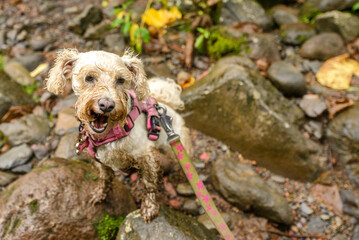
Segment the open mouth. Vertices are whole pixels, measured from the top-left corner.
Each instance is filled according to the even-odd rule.
[[[94,121],[90,121],[90,126],[93,131],[97,133],[101,133],[104,132],[108,124],[108,117],[104,115],[96,113],[93,111],[91,111],[91,116],[95,119]]]

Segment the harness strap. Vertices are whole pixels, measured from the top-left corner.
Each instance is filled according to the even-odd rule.
[[[153,98],[149,98],[145,101],[139,102],[134,91],[132,90],[128,90],[129,95],[131,96],[132,104],[132,108],[126,118],[126,124],[122,127],[120,124],[111,129],[104,139],[96,139],[87,132],[86,131],[81,123],[79,128],[81,137],[76,145],[76,151],[79,155],[86,147],[88,153],[93,157],[95,157],[96,151],[96,147],[125,137],[129,135],[135,124],[134,123],[135,121],[142,112],[147,115],[146,126],[148,130],[148,136],[149,140],[156,141],[159,136],[159,132],[161,129],[159,125],[159,116],[156,107],[157,101]]]

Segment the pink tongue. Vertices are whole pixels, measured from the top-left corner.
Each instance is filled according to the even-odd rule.
[[[102,129],[103,127],[102,120],[101,122],[102,119],[101,118],[97,120],[94,122],[96,128],[98,129]]]

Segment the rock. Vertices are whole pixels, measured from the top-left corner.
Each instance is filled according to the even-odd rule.
[[[118,33],[112,33],[114,34],[110,34],[105,37],[105,43],[111,50],[112,51],[119,53],[125,52],[124,51],[126,47],[124,37],[122,34]]]
[[[164,206],[161,206],[159,216],[154,219],[148,224],[144,222],[140,214],[140,209],[128,214],[121,226],[116,239],[119,240],[145,240],[174,239],[178,240],[191,239],[201,239],[205,240],[213,239],[217,239],[217,236],[194,219],[187,216],[181,213]]]
[[[12,172],[17,173],[27,173],[31,171],[32,169],[32,164],[30,161],[29,163],[15,167],[16,168],[11,169]]]
[[[211,173],[212,180],[215,187],[225,198],[229,202],[243,210],[252,210],[256,215],[264,217],[272,221],[288,225],[293,224],[293,215],[288,203],[283,196],[263,180],[252,170],[250,165],[239,163],[232,159],[224,159],[216,161]]]
[[[351,163],[359,163],[359,154],[358,150],[359,146],[359,121],[358,123],[359,115],[359,104],[355,104],[354,106],[347,109],[340,113],[336,116],[329,122],[327,130],[327,137],[329,144],[331,148],[338,156],[341,161],[346,164],[350,162]]]
[[[283,42],[289,44],[296,45],[300,45],[310,38],[314,36],[316,33],[315,29],[312,26],[312,25],[300,22],[298,23],[291,23],[284,25],[281,26],[280,31],[280,36]]]
[[[350,181],[358,186],[359,186],[359,163],[357,162],[352,162],[354,163],[347,164],[346,168],[347,170]]]
[[[198,213],[198,206],[195,200],[189,199],[188,199],[184,201],[182,208],[183,211],[192,215],[197,215]]]
[[[74,132],[75,133],[71,133],[67,134],[61,138],[60,142],[54,154],[55,157],[71,159],[77,159],[88,160],[92,158],[84,151],[79,155],[76,154],[76,150],[75,146],[78,141],[78,133]]]
[[[106,31],[108,31],[110,28],[111,22],[105,21],[103,21],[98,24],[89,27],[84,34],[84,38],[88,40],[95,40],[102,39]]]
[[[300,102],[300,106],[307,116],[314,118],[320,116],[327,108],[327,106],[324,100],[322,99],[317,95],[308,94],[308,95],[303,96],[302,100]]]
[[[111,189],[105,201],[100,202],[96,204],[92,204],[90,200],[97,193],[101,187],[101,181],[99,181],[99,175],[93,168],[84,162],[57,158],[53,158],[42,162],[31,172],[21,177],[6,188],[0,195],[0,235],[6,239],[27,239],[31,240],[44,239],[98,239],[95,227],[98,223],[109,217],[108,215],[116,217],[124,216],[136,208],[134,201],[126,187],[116,179],[113,180]]]
[[[305,58],[321,60],[326,60],[333,57],[340,55],[346,52],[345,44],[341,37],[335,33],[322,33],[307,40],[302,46],[299,52],[300,56]]]
[[[30,159],[33,154],[32,150],[25,144],[22,144],[22,145],[15,147],[12,148],[8,151],[1,155],[0,156],[0,169],[4,170],[8,170],[25,163]]]
[[[306,82],[304,77],[299,70],[289,63],[284,61],[280,61],[272,64],[269,69],[267,73],[273,84],[275,86],[286,96],[301,96],[306,93],[307,89],[306,86]]]
[[[179,183],[177,186],[176,190],[178,193],[179,194],[185,196],[190,196],[194,195],[194,192],[190,184],[188,183]]]
[[[98,23],[102,21],[103,17],[103,13],[102,13],[101,9],[91,4],[89,4],[80,14],[72,19],[72,21],[68,24],[68,28],[72,31],[80,35],[82,35],[90,25],[93,25]]]
[[[246,55],[252,59],[256,60],[260,59],[264,59],[268,61],[269,62],[273,62],[281,60],[280,54],[279,51],[279,46],[274,35],[265,33],[256,33],[254,34],[250,34],[248,38],[249,47],[250,51]]]
[[[350,8],[358,1],[355,0],[307,0],[303,5],[301,9],[302,15],[306,15],[310,16],[318,12],[325,12],[333,10],[342,10]]]
[[[13,80],[22,85],[29,85],[34,83],[34,79],[30,76],[30,74],[27,69],[23,67],[20,63],[14,61],[10,61],[4,65],[4,70],[6,74],[10,76]]]
[[[14,81],[11,81],[5,74],[0,71],[0,119],[5,115],[10,107],[10,106],[15,105],[33,105],[34,103],[30,96],[24,92],[24,91],[19,84]]]
[[[10,42],[12,44],[14,44],[16,40],[16,37],[18,33],[18,30],[17,29],[13,29],[9,31],[8,30],[6,37],[9,43]]]
[[[314,179],[321,170],[317,156],[310,155],[307,141],[296,127],[295,123],[299,123],[303,117],[301,110],[290,102],[256,71],[254,63],[244,57],[226,57],[217,62],[206,76],[189,87],[183,90],[182,97],[187,108],[183,112],[187,125],[222,141],[232,149],[241,152],[245,158],[255,160],[259,164],[278,174],[291,178],[306,180]]]
[[[325,229],[328,224],[322,220],[321,219],[319,216],[314,216],[312,217],[311,217],[308,223],[308,231],[312,233],[324,233]]]
[[[274,6],[270,11],[270,14],[277,25],[280,26],[291,23],[297,23],[299,20],[298,15],[299,17],[299,11],[297,8],[285,6],[286,5],[276,5],[278,6]]]
[[[45,61],[45,59],[41,54],[37,53],[31,53],[31,54],[20,56],[16,58],[15,57],[15,61],[19,63],[24,67],[30,72],[32,71],[44,61]]]
[[[79,121],[76,119],[75,114],[75,110],[73,107],[69,107],[62,110],[58,113],[58,118],[55,129],[55,133],[60,135],[64,135],[65,133],[72,132],[78,132],[79,125]]]
[[[214,231],[216,231],[216,228],[212,221],[209,217],[207,213],[200,215],[197,220],[202,224],[208,229]],[[221,213],[221,215],[228,226],[229,224],[230,226],[230,215],[227,213]]]
[[[5,47],[6,43],[6,32],[4,30],[0,30],[0,49]]]
[[[268,30],[272,27],[272,23],[266,14],[264,9],[256,1],[252,0],[229,0],[223,2],[223,5],[220,20],[223,23],[228,26],[231,26],[235,22],[254,22],[260,25],[263,29]]]
[[[354,228],[351,240],[359,240],[359,225],[356,225]]]
[[[339,193],[339,189],[337,185],[330,186],[319,184],[315,184],[310,190],[310,196],[312,196],[316,201],[317,202],[323,204],[327,209],[331,209],[334,213],[338,215],[342,215],[343,213],[343,203],[341,199],[341,197]]]
[[[21,118],[17,121],[13,123],[4,123],[0,124],[0,129],[8,138],[9,142],[13,145],[19,145],[23,143],[27,143],[31,144],[40,142],[44,140],[49,135],[50,131],[49,122],[47,118],[42,116],[30,114]]]
[[[49,144],[44,145],[42,144],[33,144],[31,147],[31,148],[33,151],[35,156],[38,160],[42,160],[44,158],[48,156],[51,150],[51,146],[49,146]]]
[[[18,176],[14,174],[0,171],[0,187],[3,187],[9,184],[15,180],[16,180]]]
[[[27,31],[25,30],[23,30],[19,32],[16,37],[16,41],[19,42],[26,40],[26,39],[28,35]]]
[[[313,135],[318,139],[321,139],[323,136],[323,124],[321,122],[309,120],[304,126],[304,129],[308,132]]]
[[[53,108],[52,111],[53,115],[58,114],[59,111],[66,108],[74,106],[77,100],[77,96],[73,94],[66,96],[62,99],[59,100]]]
[[[31,39],[29,43],[30,43],[30,48],[31,46],[32,50],[37,51],[41,51],[45,49],[45,47],[51,43],[51,40],[47,39]]]
[[[316,29],[320,32],[335,32],[341,35],[346,42],[351,41],[355,39],[359,36],[359,17],[354,15],[350,13],[346,13],[338,11],[332,11],[320,15],[316,17],[315,21],[315,25]]]

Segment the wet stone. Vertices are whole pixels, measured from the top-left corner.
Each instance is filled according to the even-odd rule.
[[[327,225],[327,223],[322,220],[321,219],[319,216],[314,216],[312,217],[311,217],[308,223],[308,231],[312,233],[324,233]]]
[[[281,38],[284,43],[295,45],[300,45],[306,41],[308,39],[314,36],[316,33],[315,29],[310,24],[302,23],[288,23],[290,24],[283,25],[280,29],[280,33],[279,33]]]
[[[5,170],[9,170],[13,168],[21,165],[27,162],[31,157],[33,153],[31,149],[25,144],[22,144],[22,145],[15,147],[12,148],[8,151],[1,155],[0,156],[0,169]]]
[[[0,171],[0,187],[3,187],[9,184],[15,180],[16,180],[18,176],[14,174],[6,172]]]
[[[322,33],[311,38],[306,41],[302,46],[299,52],[300,56],[305,58],[321,60],[326,60],[333,57],[340,55],[346,52],[345,44],[341,36],[336,33],[331,33]]]
[[[301,101],[300,102],[300,106],[307,116],[314,118],[320,116],[327,108],[327,106],[324,100],[323,100],[317,95],[305,95]]]
[[[198,213],[198,205],[195,200],[189,199],[188,199],[184,201],[182,208],[182,210],[192,215],[197,215]]]
[[[309,207],[306,203],[302,203],[300,206],[301,211],[303,215],[307,216],[312,214],[313,212],[312,208]]]
[[[296,8],[290,7],[283,5],[276,5],[278,6],[274,6],[270,11],[270,14],[272,17],[275,23],[279,26],[291,23],[295,23],[299,21],[298,14],[299,16],[299,10]]]
[[[187,240],[204,239],[213,240],[217,239],[217,236],[196,220],[181,213],[164,206],[161,206],[159,216],[155,218],[149,223],[145,223],[139,212],[141,210],[137,210],[127,215],[119,230],[116,240],[157,240],[161,239],[176,240]]]
[[[300,96],[306,93],[307,89],[306,84],[304,77],[299,70],[289,63],[284,61],[280,61],[272,64],[268,70],[268,76],[271,80],[274,86],[276,86],[284,95],[291,96]]]
[[[186,196],[190,196],[194,195],[194,192],[190,184],[188,183],[179,183],[177,186],[176,191],[181,195]]]

